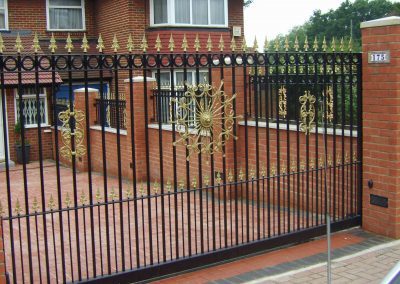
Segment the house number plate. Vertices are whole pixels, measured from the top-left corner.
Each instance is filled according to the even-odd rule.
[[[373,64],[386,63],[390,63],[390,51],[373,51],[368,53],[368,63]]]

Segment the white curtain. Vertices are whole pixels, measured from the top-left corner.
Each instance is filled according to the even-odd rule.
[[[225,13],[224,0],[210,0],[210,11],[211,15],[210,16],[212,25],[224,25],[225,23]]]
[[[193,8],[192,6],[193,16],[193,24],[198,25],[208,25],[208,0],[192,0]]]
[[[167,2],[169,1],[165,0],[154,0],[154,14],[153,12],[154,18],[154,24],[163,24],[168,23],[168,14],[167,7],[168,9]]]
[[[175,0],[175,23],[182,24],[190,24],[190,0]]]
[[[83,27],[82,11],[81,9],[69,8],[50,8],[49,15],[50,13],[50,28],[53,29],[82,29]]]

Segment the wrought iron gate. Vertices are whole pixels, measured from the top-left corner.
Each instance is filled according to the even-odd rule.
[[[230,53],[225,51],[223,40],[219,44],[220,52],[212,51],[212,41],[207,42],[208,52],[187,52],[188,44],[185,36],[181,50],[176,51],[172,36],[169,44],[170,52],[162,53],[161,41],[157,41],[154,52],[149,53],[146,39],[142,43],[143,53],[132,53],[132,39],[127,40],[127,53],[119,53],[119,43],[115,37],[112,46],[114,53],[103,53],[104,43],[100,37],[96,53],[89,53],[86,38],[79,53],[68,36],[65,55],[56,52],[57,42],[52,37],[48,54],[34,50],[33,54],[23,54],[20,48],[15,56],[0,53],[0,78],[3,121],[7,121],[6,105],[13,88],[17,88],[18,121],[26,122],[27,108],[35,114],[37,123],[35,128],[21,127],[20,141],[24,152],[27,137],[37,142],[31,143],[31,151],[37,154],[37,160],[11,169],[8,165],[12,149],[6,149],[6,168],[1,174],[2,220],[7,272],[11,282],[132,282],[192,268],[317,236],[325,232],[325,216],[329,209],[333,219],[333,229],[337,230],[361,224],[362,135],[361,104],[361,55],[344,49],[343,44],[328,48],[325,43],[319,52],[317,42],[311,53],[307,41],[300,52],[297,41],[293,47],[275,45],[275,51],[249,52],[245,43],[239,50],[233,40]],[[56,95],[61,77],[70,89],[69,99],[62,105]],[[36,103],[28,106],[24,101],[24,90],[27,85],[34,88]],[[4,145],[9,145],[13,125],[10,121],[4,132]],[[79,76],[86,87],[72,92],[72,81]],[[39,103],[41,88],[47,89],[47,105]],[[99,80],[100,89],[89,89],[89,77]],[[50,128],[43,124],[43,112],[48,112]],[[11,76],[16,82],[14,86],[8,86],[7,81]],[[110,87],[112,95],[104,92],[106,84]],[[194,49],[199,50],[200,44],[197,38]]]

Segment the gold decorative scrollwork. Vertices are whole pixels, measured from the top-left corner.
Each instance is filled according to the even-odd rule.
[[[300,117],[301,121],[300,126],[300,130],[306,134],[304,135],[309,135],[312,130],[314,129],[315,125],[314,121],[315,119],[315,108],[316,96],[312,95],[310,91],[305,91],[304,95],[299,97],[299,101],[301,105],[300,112]]]
[[[279,116],[282,118],[286,118],[287,112],[287,91],[285,87],[283,85],[279,90]]]
[[[333,90],[332,86],[328,86],[325,92],[326,100],[326,108],[325,112],[326,114],[326,118],[328,123],[332,123],[332,121],[334,117],[333,108],[334,108],[333,101]]]
[[[223,90],[223,80],[218,88],[212,86],[206,83],[202,83],[197,85],[187,85],[187,90],[182,98],[171,100],[170,111],[171,118],[176,118],[171,122],[177,126],[180,137],[173,145],[183,144],[188,150],[187,160],[189,160],[192,154],[198,154],[203,153],[209,155],[219,152],[223,152],[223,148],[230,138],[237,139],[233,134],[234,121],[236,117],[233,108],[233,103],[237,95],[228,96]],[[172,115],[175,111],[175,116]]]
[[[84,112],[77,110],[71,111],[69,107],[67,110],[59,113],[59,118],[62,123],[61,136],[63,145],[60,149],[60,155],[71,162],[72,156],[79,157],[83,157],[86,153],[86,149],[84,145],[84,130],[83,121],[85,118]],[[71,129],[71,125],[75,126]],[[74,143],[71,143],[73,139]]]

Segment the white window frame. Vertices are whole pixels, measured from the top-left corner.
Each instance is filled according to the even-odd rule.
[[[211,14],[210,8],[211,10],[210,0],[208,0],[208,19],[209,25],[202,25],[192,24],[193,19],[192,18],[192,2],[190,2],[190,18],[191,24],[183,24],[175,23],[175,0],[167,0],[167,17],[168,23],[154,24],[154,0],[150,0],[150,27],[163,27],[167,26],[186,27],[193,27],[216,28],[228,28],[228,0],[224,0],[224,16],[225,24],[219,25],[211,24],[210,14]]]
[[[47,30],[50,31],[84,31],[86,30],[86,26],[85,7],[85,0],[81,0],[81,6],[52,6],[51,8],[55,8],[74,9],[81,9],[82,15],[82,29],[51,29],[50,25],[50,5],[49,0],[46,0],[46,12]]]
[[[40,93],[39,96],[40,98],[44,98],[44,104],[45,108],[44,112],[45,116],[45,122],[41,122],[41,127],[45,127],[49,126],[48,110],[47,95],[47,91],[45,87],[43,87],[43,93]],[[15,119],[16,122],[19,121],[20,117],[18,117],[17,112],[18,114],[17,107],[19,107],[18,102],[19,97],[18,90],[19,89],[15,89],[14,101]],[[22,94],[22,98],[35,98],[36,100],[36,94]],[[24,127],[27,128],[35,128],[39,127],[37,123],[33,124],[25,124]]]
[[[4,29],[0,29],[0,30],[5,31],[9,30],[8,15],[8,0],[4,0],[4,7],[0,9],[4,9],[5,21],[5,27]]]

